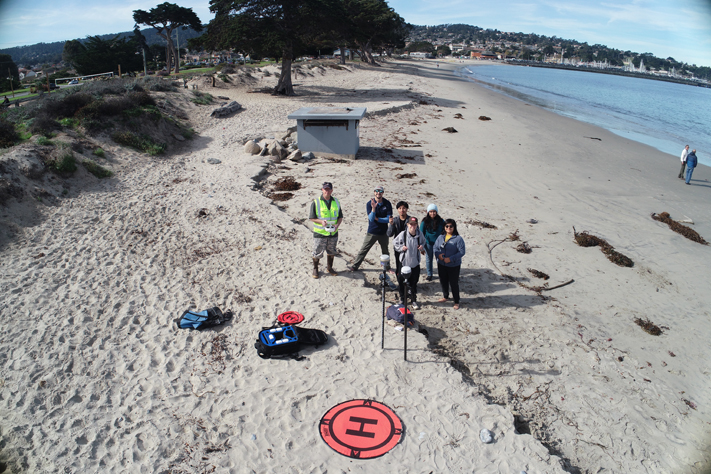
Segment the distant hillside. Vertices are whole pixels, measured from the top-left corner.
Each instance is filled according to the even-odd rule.
[[[9,54],[18,66],[32,66],[47,63],[52,64],[61,61],[62,52],[64,47],[65,41],[49,43],[40,43],[32,45],[9,48],[0,50],[0,54]],[[158,35],[152,27],[141,30],[147,41],[148,45],[158,44],[165,45],[165,40]],[[189,28],[185,30],[180,29],[178,32],[181,47],[185,47],[187,40],[202,35],[199,33]],[[133,35],[133,31],[129,31],[115,34],[98,35],[101,39],[106,40],[117,36],[124,37]],[[78,38],[79,41],[85,42],[87,38]]]
[[[705,66],[693,65],[671,58],[659,58],[648,52],[642,53],[620,50],[599,44],[590,45],[584,42],[556,37],[516,32],[504,32],[494,29],[483,29],[479,27],[463,24],[445,24],[434,26],[412,26],[407,43],[416,43],[427,42],[437,45],[456,43],[474,47],[482,47],[493,52],[503,53],[507,57],[530,60],[538,60],[554,54],[562,55],[567,58],[576,57],[585,62],[596,61],[601,62],[605,61],[614,66],[622,66],[625,61],[630,61],[638,68],[642,60],[647,68],[669,71],[674,70],[678,72],[687,71],[699,78],[711,80],[711,67]]]

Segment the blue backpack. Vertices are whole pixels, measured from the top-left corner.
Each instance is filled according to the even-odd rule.
[[[186,310],[181,317],[174,320],[179,328],[184,329],[202,329],[222,324],[233,318],[233,313],[228,310],[224,315],[218,307],[214,307],[207,310],[196,312]]]

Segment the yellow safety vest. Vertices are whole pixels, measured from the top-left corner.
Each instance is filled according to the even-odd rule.
[[[320,197],[314,200],[317,218],[326,220],[331,225],[336,225],[340,211],[340,204],[337,198],[332,197],[331,208],[329,209],[325,201]],[[326,236],[333,236],[338,232],[329,232],[320,224],[314,222],[314,232]]]

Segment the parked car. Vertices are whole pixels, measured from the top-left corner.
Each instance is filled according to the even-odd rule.
[[[75,85],[79,84],[79,81],[76,79],[71,80],[68,84],[69,85]]]

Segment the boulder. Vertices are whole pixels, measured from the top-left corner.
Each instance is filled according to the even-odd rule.
[[[288,153],[284,147],[275,139],[268,147],[268,151],[269,155],[273,156],[277,156],[281,159],[286,157]]]
[[[241,105],[235,101],[234,101],[224,106],[216,109],[211,113],[212,118],[213,117],[223,118],[231,115],[241,109]]]
[[[302,159],[305,161],[311,160],[315,158],[315,155],[311,152],[307,152],[302,154]]]
[[[221,160],[214,158],[208,158],[207,161],[207,163],[212,164],[220,164],[221,162]]]
[[[302,159],[302,155],[300,151],[297,150],[288,155],[287,159],[294,162],[298,161]]]
[[[257,142],[253,140],[250,140],[245,143],[244,148],[244,152],[255,155],[253,154],[258,154],[261,152],[262,148]]]
[[[296,133],[297,127],[295,126],[293,127],[289,127],[286,132],[282,137],[282,140],[286,140],[289,137],[294,133]]]

